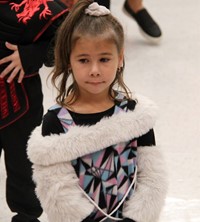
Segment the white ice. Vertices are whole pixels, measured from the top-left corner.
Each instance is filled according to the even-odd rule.
[[[155,128],[157,143],[163,151],[167,164],[170,185],[164,208],[160,218],[159,222],[200,222],[200,0],[144,0],[145,5],[153,16],[161,26],[163,33],[163,39],[160,45],[152,45],[147,43],[138,31],[138,26],[129,18],[124,15],[121,9],[124,0],[112,0],[112,11],[120,20],[124,26],[126,34],[126,62],[125,79],[128,85],[132,90],[149,97],[157,103],[160,108],[159,117]],[[5,199],[5,172],[3,158],[1,158],[0,167],[0,222],[10,222],[12,214],[7,207]],[[44,67],[41,72],[43,83],[45,99],[44,104],[46,110],[51,104],[55,95],[52,91],[51,85],[46,86],[46,78],[50,70]],[[41,217],[42,222],[47,222],[45,214]]]

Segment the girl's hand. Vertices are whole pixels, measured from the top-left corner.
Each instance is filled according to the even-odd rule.
[[[14,52],[9,56],[5,57],[4,58],[0,60],[0,65],[5,63],[10,62],[10,64],[1,72],[0,77],[1,78],[3,78],[9,74],[9,75],[7,79],[8,84],[9,83],[13,81],[13,80],[17,75],[19,73],[18,79],[18,83],[21,83],[24,77],[24,72],[20,58],[17,45],[16,45],[6,42],[6,47]]]

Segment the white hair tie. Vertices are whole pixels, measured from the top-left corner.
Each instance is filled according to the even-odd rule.
[[[108,9],[104,6],[99,5],[99,4],[95,2],[91,4],[88,6],[89,7],[85,9],[85,14],[89,14],[91,16],[95,16],[99,17],[97,16],[102,16],[110,14],[110,10]]]

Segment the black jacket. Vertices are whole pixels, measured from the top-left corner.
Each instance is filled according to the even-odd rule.
[[[21,0],[11,1],[0,1],[0,59],[10,55],[14,52],[6,48],[5,43],[6,41],[10,43],[18,46],[20,57],[25,74],[24,80],[21,84],[17,83],[17,79],[10,84],[6,83],[6,76],[4,79],[0,79],[0,129],[1,129],[13,122],[25,114],[28,110],[28,96],[26,92],[26,88],[25,79],[33,77],[39,73],[39,70],[44,63],[52,64],[52,61],[48,61],[49,58],[48,53],[54,50],[50,47],[54,39],[55,33],[60,24],[68,13],[68,10],[64,4],[58,0],[50,1],[46,2],[52,14],[45,17],[39,17],[45,6],[41,5],[39,10],[25,23],[17,17],[19,12],[24,8],[22,7],[17,11],[11,8],[13,3],[18,4],[22,2]],[[19,101],[20,105],[18,110],[13,112],[14,100]],[[0,65],[0,73],[6,68],[8,64],[4,64]]]

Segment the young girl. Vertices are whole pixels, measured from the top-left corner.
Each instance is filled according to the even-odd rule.
[[[154,133],[153,129],[157,107],[147,99],[139,96],[132,99],[130,93],[123,80],[124,58],[124,35],[122,25],[111,15],[109,10],[104,7],[86,0],[79,0],[60,27],[55,48],[55,68],[53,72],[52,80],[58,91],[57,104],[49,109],[43,120],[42,126],[35,129],[28,143],[28,155],[34,166],[33,177],[36,183],[36,192],[47,215],[50,222],[63,222],[116,221],[157,222],[164,202],[167,186],[161,151],[155,145]],[[58,85],[56,80],[60,81]]]

